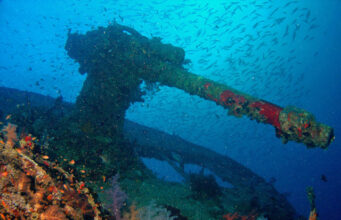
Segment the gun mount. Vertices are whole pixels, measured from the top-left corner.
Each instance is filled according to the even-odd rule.
[[[108,27],[88,32],[84,35],[69,33],[68,40],[65,47],[70,57],[76,60],[80,65],[79,71],[83,74],[87,72],[88,76],[83,91],[92,91],[93,97],[89,97],[87,92],[79,97],[78,101],[80,112],[85,113],[91,111],[93,106],[110,107],[119,105],[123,106],[115,115],[121,118],[128,106],[129,101],[133,101],[134,96],[138,91],[138,86],[142,79],[148,82],[158,82],[164,85],[178,88],[192,95],[196,95],[216,103],[229,110],[230,114],[239,117],[246,116],[259,122],[270,124],[275,127],[277,137],[282,138],[283,142],[294,141],[303,143],[308,147],[317,147],[326,148],[334,139],[333,127],[317,122],[312,114],[302,109],[290,106],[284,108],[268,102],[243,93],[223,84],[218,83],[187,71],[181,66],[185,61],[185,53],[183,49],[169,44],[162,44],[159,38],[148,39],[131,28],[117,24],[114,24]],[[118,100],[113,96],[114,92],[122,97]],[[113,120],[109,118],[101,119],[104,123]],[[121,100],[125,97],[125,101]]]

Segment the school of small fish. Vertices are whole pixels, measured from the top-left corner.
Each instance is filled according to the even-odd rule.
[[[317,18],[313,16],[311,10],[303,6],[298,0],[287,1],[261,0],[263,1],[241,1],[201,2],[181,1],[176,3],[172,2],[162,4],[158,1],[153,1],[149,4],[140,3],[133,6],[122,1],[116,21],[133,27],[145,35],[152,37],[159,36],[163,38],[163,42],[170,43],[184,48],[187,56],[192,62],[187,68],[192,72],[196,73],[265,99],[271,95],[273,101],[286,103],[284,99],[294,100],[309,93],[303,86],[304,74],[303,70],[297,67],[303,63],[298,54],[300,44],[310,42],[314,40],[319,27]],[[317,56],[319,52],[315,51],[310,56]],[[124,5],[129,5],[130,10],[125,9]]]
[[[292,101],[308,92],[302,85],[304,73],[294,68],[302,63],[297,54],[297,48],[301,43],[313,41],[319,28],[318,20],[312,13],[310,9],[302,5],[299,0],[285,1],[266,0],[230,1],[193,1],[183,0],[163,2],[155,0],[134,2],[121,0],[113,1],[97,1],[93,0],[81,1],[61,1],[54,4],[55,11],[50,12],[51,5],[46,2],[38,5],[47,11],[33,7],[27,11],[21,12],[22,8],[16,9],[19,17],[23,17],[21,24],[14,20],[5,17],[1,25],[7,28],[6,33],[3,37],[19,39],[13,42],[4,40],[0,44],[1,52],[8,55],[0,64],[0,74],[12,74],[7,81],[6,76],[0,81],[0,85],[19,84],[12,78],[26,71],[27,78],[21,87],[26,87],[30,90],[54,96],[63,95],[68,99],[74,99],[81,86],[81,78],[77,73],[77,67],[67,56],[64,50],[67,30],[84,32],[101,26],[105,26],[114,21],[134,28],[146,36],[151,37],[161,37],[165,43],[170,43],[185,48],[186,56],[193,62],[186,67],[193,72],[231,86],[259,97],[266,97],[271,91],[272,97],[277,97],[273,101],[283,102],[282,97],[289,97]],[[70,91],[66,91],[61,85],[70,84]],[[311,56],[316,56],[320,53],[316,50]],[[58,8],[63,9],[61,14]]]
[[[53,9],[49,1],[36,0],[35,7],[27,8],[27,4],[20,6],[16,4],[4,10],[16,15],[16,20],[4,15],[0,23],[6,30],[0,42],[0,53],[8,55],[0,60],[0,86],[10,86],[53,96],[62,95],[65,101],[74,101],[83,84],[84,76],[78,74],[78,65],[68,57],[64,48],[68,30],[84,33],[100,26],[106,26],[114,21],[132,27],[147,37],[161,37],[163,42],[184,48],[186,55],[192,62],[185,66],[189,71],[228,85],[251,95],[282,105],[296,105],[305,96],[309,95],[309,88],[304,87],[304,80],[308,76],[302,55],[302,45],[312,45],[322,28],[319,24],[319,20],[312,11],[300,1],[259,0],[205,1],[184,0],[164,1],[154,0],[138,1],[70,0],[53,1]],[[238,144],[243,135],[238,133],[240,125],[231,118],[225,121],[226,112],[200,99],[172,88],[161,87],[157,92],[145,98],[146,102],[132,106],[127,113],[127,117],[143,124],[158,127],[152,118],[167,116],[165,123],[160,123],[159,128],[168,132],[177,134],[186,133],[188,126],[200,129],[190,140],[200,140],[203,134],[208,138],[221,140],[225,135],[220,129],[213,132],[207,121],[219,127],[233,126],[234,130],[230,131],[227,145],[231,145],[233,138]],[[318,49],[311,48],[310,57],[318,58],[319,54]],[[155,117],[139,119],[146,111]],[[181,109],[173,106],[184,106]]]

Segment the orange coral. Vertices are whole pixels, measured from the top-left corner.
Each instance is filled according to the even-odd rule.
[[[5,131],[6,140],[6,144],[12,147],[13,147],[18,139],[17,136],[16,130],[17,126],[14,124],[8,123],[7,126],[5,126],[2,130],[4,133]]]
[[[54,206],[49,206],[49,207],[45,212],[40,215],[41,220],[62,220],[67,219],[66,215],[63,213],[57,205],[52,205]]]
[[[314,210],[311,210],[309,217],[309,220],[317,220],[318,219],[317,216],[316,209],[312,209]]]

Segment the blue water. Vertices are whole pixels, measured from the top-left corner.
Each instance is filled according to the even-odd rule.
[[[111,0],[113,1],[79,0],[1,0],[0,5],[0,86],[22,89],[56,97],[62,95],[66,101],[74,101],[81,89],[84,78],[78,72],[78,64],[68,57],[64,48],[68,29],[83,33],[101,26],[106,26],[113,21],[132,27],[147,37],[157,36],[162,38],[162,42],[185,48],[187,58],[193,62],[186,67],[192,72],[231,86],[242,91],[282,106],[294,105],[312,112],[318,121],[328,124],[335,129],[336,139],[328,150],[314,149],[306,149],[304,145],[290,142],[284,146],[275,136],[273,127],[256,123],[245,118],[240,119],[227,115],[225,110],[213,103],[185,93],[179,90],[162,86],[156,91],[147,95],[144,103],[136,103],[129,108],[126,117],[139,123],[178,135],[191,142],[202,145],[215,151],[233,158],[268,180],[276,178],[275,186],[279,191],[288,195],[288,199],[300,214],[309,215],[309,205],[305,191],[306,187],[311,185],[315,188],[317,208],[321,219],[338,220],[341,214],[341,151],[338,134],[341,130],[341,40],[341,0],[320,1],[316,0],[287,1],[273,0],[248,1],[240,0],[190,1]],[[327,178],[327,182],[320,180],[323,173]]]

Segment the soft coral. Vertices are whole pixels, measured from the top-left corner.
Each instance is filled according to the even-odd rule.
[[[9,123],[8,122],[7,126],[3,127],[2,132],[5,132],[6,140],[7,138],[6,144],[7,144],[12,147],[14,146],[16,141],[18,140],[16,130],[17,126],[13,124]]]

